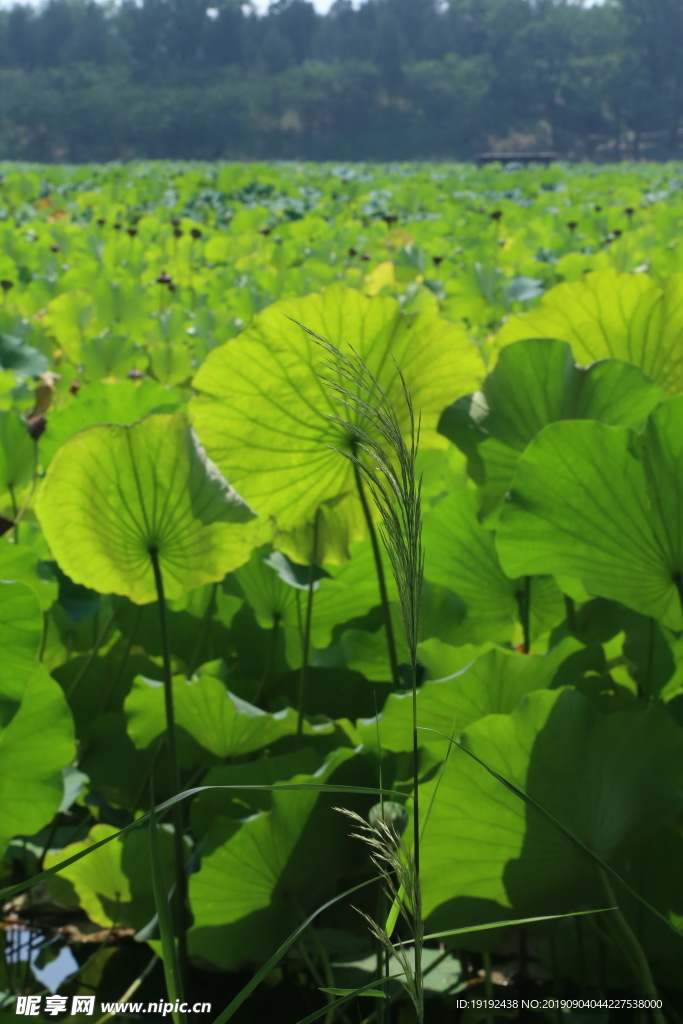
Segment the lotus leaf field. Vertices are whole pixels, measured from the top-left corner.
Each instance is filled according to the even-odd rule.
[[[683,977],[683,167],[676,165],[509,167],[138,163],[75,167],[0,165],[0,813],[3,902],[0,1013],[14,1018],[18,997],[49,992],[172,1001],[174,1021],[389,1024],[485,1021],[514,1017],[523,999],[540,1001],[534,1020],[681,1020]],[[177,1008],[184,999],[212,1003],[208,1016]],[[601,1001],[588,1019],[579,1009],[588,998]],[[631,1000],[629,1011],[612,1010],[606,1000]]]

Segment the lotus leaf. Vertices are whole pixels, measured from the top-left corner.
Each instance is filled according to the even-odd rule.
[[[255,541],[252,512],[206,458],[183,414],[151,416],[132,426],[97,425],[79,433],[60,449],[50,466],[38,498],[37,512],[47,540],[60,567],[75,581],[102,592],[121,594],[142,605],[157,597],[150,551],[157,550],[167,596],[172,599],[181,596],[190,588],[219,579],[247,559]]]
[[[433,317],[414,317],[401,313],[396,301],[382,297],[372,299],[340,286],[331,286],[323,294],[277,303],[258,315],[237,343],[230,342],[211,353],[193,381],[199,394],[190,407],[197,430],[211,457],[260,514],[274,517],[280,529],[289,529],[311,522],[319,505],[336,501],[354,489],[353,468],[333,448],[349,451],[350,438],[327,417],[349,411],[332,401],[315,372],[322,367],[322,351],[299,324],[338,345],[352,345],[396,403],[404,426],[408,426],[395,363],[402,369],[416,410],[422,416],[422,445],[427,448],[440,444],[435,429],[442,408],[481,375],[479,353],[461,328]]]
[[[550,812],[601,859],[617,863],[657,828],[680,812],[683,742],[680,731],[663,709],[653,705],[601,716],[589,700],[570,688],[556,691],[540,690],[526,695],[513,713],[486,716],[468,728],[460,741],[485,763]],[[422,863],[425,909],[435,927],[474,923],[506,908],[508,912],[562,912],[600,899],[595,862],[535,809],[526,804],[463,752],[456,749],[451,754],[430,816]],[[425,799],[435,783],[425,785]]]
[[[665,401],[651,415],[641,438],[631,430],[585,421],[555,423],[544,429],[523,453],[514,476],[510,499],[504,509],[496,541],[503,568],[509,575],[555,573],[580,578],[592,594],[617,600],[678,630],[683,626],[683,536],[681,532],[683,499],[683,396]]]
[[[498,345],[504,345],[522,338],[555,338],[569,342],[576,359],[584,364],[608,357],[625,360],[639,367],[669,395],[679,394],[683,387],[683,274],[671,275],[663,288],[645,274],[618,274],[614,269],[604,269],[587,275],[580,281],[562,284],[546,293],[538,309],[510,319],[497,336]]]

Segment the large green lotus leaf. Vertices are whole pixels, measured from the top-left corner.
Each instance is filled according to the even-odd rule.
[[[633,889],[646,899],[668,918],[673,927],[683,932],[683,879],[680,868],[683,851],[683,837],[675,824],[653,834],[645,849],[630,864],[630,874],[624,874]],[[652,914],[644,912],[642,906],[627,891],[621,890],[619,899],[620,907],[639,937],[647,956],[652,970],[660,985],[670,987],[680,991],[683,985],[680,969],[680,940],[673,939],[668,926]]]
[[[333,564],[339,565],[351,558],[353,543],[362,540],[367,534],[367,527],[362,508],[355,491],[346,494],[341,500],[319,506],[315,532],[312,521],[287,531],[274,529],[272,542],[275,547],[296,562],[306,564],[313,560],[313,549],[315,540],[316,561],[324,561],[326,565]]]
[[[259,644],[267,661],[272,644],[283,645],[283,652],[288,666],[297,667],[302,664],[302,634],[301,629],[307,597],[304,591],[290,582],[277,569],[278,565],[288,566],[292,564],[286,557],[277,552],[258,549],[253,552],[248,562],[233,574],[226,582],[226,586],[245,599],[259,627],[270,632],[270,639],[259,637]],[[244,675],[244,663],[239,674]],[[313,585],[316,590],[318,586],[317,579]]]
[[[672,275],[661,290],[651,278],[643,274],[620,274],[611,269],[590,273],[579,281],[561,284],[547,292],[536,310],[511,318],[500,331],[497,341],[500,346],[524,338],[555,338],[569,342],[577,361],[587,363],[608,357],[625,360],[639,367],[668,394],[678,394],[683,388],[683,274]]]
[[[57,296],[48,303],[42,322],[45,328],[53,337],[72,362],[78,362],[82,347],[88,337],[98,333],[105,326],[100,323],[90,294],[85,291],[67,291]]]
[[[669,628],[680,629],[683,624],[678,586],[683,574],[683,396],[668,400],[652,413],[642,438],[630,430],[587,421],[554,423],[543,430],[521,457],[496,538],[502,566],[509,575],[552,573],[580,578],[590,593],[622,602],[640,613],[661,619]]]
[[[191,350],[185,345],[169,344],[165,342],[159,342],[150,346],[147,350],[151,372],[157,381],[165,385],[173,385],[185,383],[193,376],[193,360]]]
[[[185,668],[190,675],[198,665],[222,656],[227,657],[231,646],[230,621],[244,603],[240,599],[224,593],[216,584],[208,584],[188,592],[187,600],[169,601],[167,617],[170,649],[176,673]],[[158,607],[151,604],[141,608],[120,597],[113,601],[115,624],[123,639],[118,649],[125,648],[127,639],[132,636],[137,652],[144,652],[149,660],[162,658],[164,648],[160,626]],[[149,662],[145,666],[126,673],[127,682],[126,693],[134,676],[139,673],[152,676],[156,675]],[[116,651],[106,655],[109,662],[115,661]]]
[[[24,583],[0,581],[0,646],[2,653],[0,664],[0,717],[7,720],[7,716],[24,694],[28,678],[36,671],[37,657],[43,633],[43,616],[38,599],[32,590]]]
[[[202,674],[192,679],[177,677],[173,679],[173,692],[176,724],[184,729],[202,746],[219,757],[238,757],[270,745],[283,737],[297,733],[298,714],[292,707],[270,714],[229,692],[222,680],[207,674]],[[129,736],[138,748],[146,747],[166,730],[163,689],[163,683],[138,675],[125,702]],[[334,732],[334,723],[312,724],[306,721],[304,731],[308,734],[325,734]]]
[[[273,792],[272,809],[241,822],[217,816],[208,835],[200,870],[190,877],[190,901],[195,923],[189,934],[189,953],[204,958],[226,970],[246,961],[264,959],[274,951],[280,943],[334,888],[344,856],[348,857],[353,841],[347,838],[348,825],[341,815],[334,812],[330,798],[308,791]],[[337,750],[315,775],[296,775],[290,782],[321,785],[341,768],[353,771],[354,765],[343,765],[354,753],[349,750]],[[356,771],[351,777],[355,783],[367,784],[367,779],[358,780]]]
[[[165,758],[157,758],[158,748],[151,747],[139,751],[133,744],[127,732],[127,722],[123,711],[100,711],[94,715],[89,728],[81,733],[83,745],[79,758],[79,766],[89,777],[92,791],[98,794],[111,805],[124,808],[132,812],[147,806],[150,791],[149,780],[155,768],[155,760],[158,765],[154,792],[166,794],[169,784]],[[165,773],[167,778],[159,778],[159,772]],[[183,750],[179,743],[179,754]]]
[[[100,278],[90,290],[80,289],[63,292],[48,303],[43,319],[44,326],[72,362],[79,362],[87,341],[106,330],[112,330],[119,334],[142,334],[148,327],[149,311],[147,307],[148,301],[143,288],[137,281],[118,281]]]
[[[503,348],[496,364],[479,391],[451,405],[442,416],[438,429],[468,455],[470,473],[482,490],[483,511],[487,512],[501,500],[508,489],[520,454],[534,437],[551,422],[570,419],[593,419],[613,425],[640,427],[661,399],[661,391],[636,366],[617,360],[602,360],[585,369],[575,364],[569,343],[547,339],[526,339]]]
[[[153,415],[129,427],[110,425],[94,426],[77,434],[55,455],[39,492],[36,508],[45,536],[60,567],[75,581],[105,593],[120,594],[141,605],[155,599],[156,591],[150,551],[157,549],[167,597],[180,598],[189,588],[221,579],[247,559],[256,539],[252,512],[207,459],[183,413],[171,415]]]
[[[32,479],[34,468],[34,443],[30,437],[26,425],[15,410],[0,411],[0,499],[5,506],[8,496],[12,501],[12,493],[16,496],[16,492]],[[6,510],[10,513],[14,510],[10,507]]]
[[[438,680],[442,681],[466,668],[482,655],[495,646],[490,642],[480,645],[463,645],[455,647],[437,638],[432,638],[418,643],[418,660],[424,671],[426,680]]]
[[[0,822],[0,854],[4,851],[11,838],[17,835],[31,835],[50,823],[61,804],[64,790],[62,771],[75,756],[73,723],[65,697],[59,685],[39,666],[34,665],[33,673],[23,680],[21,703],[11,720],[0,732],[0,804],[2,811]]]
[[[132,370],[143,370],[148,364],[147,354],[132,338],[120,335],[107,334],[92,339],[83,346],[81,354],[82,378],[86,381],[98,381],[109,378],[124,378]]]
[[[300,597],[302,589],[307,589],[304,585],[300,586],[293,575],[288,578],[286,571],[292,563],[277,552],[262,549],[253,551],[249,561],[234,573],[234,578],[239,585],[239,589],[254,613],[257,622],[263,629],[270,629],[277,620],[283,627],[297,627],[300,623],[297,601]],[[313,584],[315,590],[320,586],[317,578]]]
[[[629,853],[655,829],[680,812],[683,771],[683,734],[663,708],[653,704],[602,716],[591,701],[572,689],[537,691],[526,696],[511,715],[490,715],[473,724],[460,739],[477,757],[540,804],[603,859],[610,861]],[[530,807],[463,752],[455,749],[448,761],[430,817],[422,850],[423,907],[435,926],[476,923],[477,919],[509,907],[515,913],[549,912],[578,907],[595,897],[595,863],[534,808]],[[426,802],[434,783],[428,783],[422,798]]]
[[[523,579],[510,579],[503,570],[496,551],[494,533],[477,521],[477,500],[475,492],[450,493],[424,515],[425,579],[449,589],[461,598],[465,607],[464,619],[456,624],[447,639],[451,643],[482,643],[488,640],[502,642],[521,639],[519,623],[519,601],[525,592]],[[531,585],[531,638],[539,637],[559,621],[564,614],[561,594],[552,580],[534,578]],[[533,575],[529,572],[515,575]]]
[[[417,413],[422,415],[421,444],[427,448],[441,445],[435,429],[442,409],[482,375],[479,353],[461,328],[431,316],[403,315],[397,302],[384,296],[371,299],[336,284],[322,293],[275,303],[256,317],[251,327],[237,339],[211,352],[194,381],[199,394],[190,407],[199,434],[211,456],[258,512],[274,517],[279,528],[287,530],[312,521],[317,507],[354,490],[353,466],[332,448],[349,449],[350,439],[344,430],[328,421],[328,415],[356,415],[333,400],[317,375],[322,366],[323,351],[298,323],[343,348],[352,344],[396,405],[402,426],[408,429],[408,417],[394,360],[401,367]]]
[[[133,832],[121,839],[111,841],[63,870],[48,884],[60,901],[82,907],[92,921],[104,927],[111,926],[139,929],[145,926],[155,915],[149,843],[149,833],[146,829]],[[50,851],[44,860],[46,869],[116,834],[118,829],[106,824],[96,824],[85,839],[71,844],[60,850]],[[173,877],[173,835],[165,827],[159,830],[161,862],[166,888],[170,888]]]
[[[312,636],[315,645],[321,647],[329,644],[334,627],[364,615],[374,607],[381,603],[375,565],[370,538],[350,545],[350,559],[340,565],[327,565],[328,575],[320,580],[319,589],[315,596]],[[397,601],[397,589],[383,545],[380,545],[388,598],[392,603]]]
[[[675,826],[668,825],[648,835],[644,846],[618,866],[619,874],[635,892],[660,911],[665,921],[645,910],[643,904],[622,887],[617,887],[619,908],[637,936],[658,987],[680,991],[683,987],[680,965],[681,939],[672,935],[672,928],[681,931],[683,924],[683,878],[679,869],[683,852],[683,838]],[[555,963],[561,963],[564,976],[585,985],[587,991],[624,990],[633,985],[633,968],[618,944],[606,944],[599,931],[590,927],[581,930],[581,944],[577,942],[577,921],[567,918],[552,925]],[[552,972],[549,956],[544,965]]]
[[[121,280],[113,280],[101,276],[92,291],[95,304],[97,322],[118,333],[133,335],[139,335],[149,328],[149,320],[152,303],[149,293],[138,280],[136,276]]]
[[[322,648],[330,644],[335,627],[365,614],[380,603],[379,589],[370,539],[350,544],[350,558],[340,565],[330,565],[323,575],[317,570],[314,585],[312,628],[311,638],[314,646]],[[276,619],[284,629],[290,628],[299,631],[306,609],[309,568],[292,562],[279,551],[266,553],[254,551],[247,564],[236,571],[235,577],[260,626],[269,630]],[[396,600],[396,586],[385,555],[382,551],[387,589],[390,601]]]
[[[338,649],[341,654],[341,663],[355,673],[361,673],[368,681],[388,683],[392,680],[392,671],[389,659],[386,631],[382,626],[373,632],[363,629],[346,629],[339,638]],[[406,665],[410,662],[402,628],[402,623],[398,606],[392,605],[391,613],[398,665]],[[346,714],[351,717],[351,711],[347,710]],[[325,659],[327,652],[320,659]]]
[[[286,781],[297,775],[307,774],[312,775],[325,759],[309,745],[281,755],[272,756],[266,753],[256,759],[235,764],[219,765],[209,770],[202,781],[202,785],[207,787],[230,786],[267,786]],[[192,800],[191,811],[192,828],[201,837],[208,832],[214,819],[219,815],[240,820],[253,813],[272,809],[274,795],[271,789],[243,789],[221,790],[208,788]]]
[[[183,401],[182,392],[177,389],[166,388],[153,381],[126,381],[86,385],[64,404],[49,415],[47,428],[40,442],[41,461],[44,467],[60,447],[76,433],[84,428],[101,424],[114,424],[129,425],[152,413],[170,413],[176,411]]]
[[[434,729],[448,736],[454,731],[455,736],[486,715],[512,712],[524,695],[533,691],[550,687],[561,664],[575,651],[582,647],[578,641],[568,638],[544,656],[532,656],[498,648],[490,650],[456,671],[450,678],[425,682],[417,694],[418,721],[421,729]],[[410,694],[391,694],[378,720],[382,749],[399,752],[412,750],[412,700]],[[366,745],[373,747],[376,742],[377,723],[373,719],[357,725]],[[426,731],[419,731],[419,746],[435,743],[443,746],[444,739]]]
[[[0,369],[9,370],[18,377],[25,378],[37,376],[48,369],[49,363],[47,358],[42,352],[30,345],[22,338],[0,331]]]

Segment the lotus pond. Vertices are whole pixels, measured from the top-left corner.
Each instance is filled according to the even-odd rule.
[[[514,1019],[524,1000],[538,1000],[537,1020],[680,1020],[683,952],[683,181],[681,165],[509,167],[138,163],[130,165],[51,167],[0,164],[0,831],[3,908],[0,1011],[14,1018],[20,996],[95,995],[98,1002],[171,999],[174,1021],[390,1024]],[[209,1015],[176,1009],[182,1000],[211,1002]]]

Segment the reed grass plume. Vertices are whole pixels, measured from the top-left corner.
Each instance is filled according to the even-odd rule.
[[[416,668],[421,598],[424,567],[424,553],[422,545],[421,478],[415,473],[421,421],[416,419],[410,393],[399,365],[394,363],[400,381],[408,418],[408,441],[404,436],[394,404],[362,358],[351,348],[349,357],[333,344],[304,327],[326,353],[319,377],[330,393],[351,415],[331,415],[327,418],[354,439],[350,451],[334,448],[357,468],[368,486],[381,518],[380,530],[398,590],[400,608],[412,669]]]
[[[351,837],[359,839],[369,847],[371,859],[381,881],[387,901],[391,905],[397,902],[400,907],[400,916],[408,930],[410,943],[403,942],[398,934],[396,942],[392,942],[385,929],[364,911],[358,911],[367,923],[371,933],[390,957],[397,961],[404,975],[404,983],[415,1009],[418,1021],[423,1021],[423,991],[419,951],[422,945],[424,932],[422,918],[419,881],[411,852],[406,846],[394,822],[388,817],[379,816],[370,824],[356,813],[344,808],[334,808],[351,819],[357,830],[351,833]]]
[[[359,837],[371,846],[373,864],[379,872],[391,904],[397,904],[410,926],[414,960],[402,945],[394,945],[386,929],[367,917],[371,930],[384,949],[401,964],[419,1023],[424,1017],[422,970],[423,925],[421,907],[420,860],[419,761],[417,711],[417,653],[424,568],[424,552],[422,543],[421,484],[416,468],[421,419],[416,419],[410,393],[400,368],[394,359],[407,415],[407,430],[402,430],[395,404],[362,358],[350,346],[350,355],[344,354],[337,346],[304,327],[325,353],[319,378],[328,391],[348,414],[328,416],[329,421],[337,425],[351,441],[350,450],[335,449],[352,462],[359,478],[366,482],[380,516],[380,533],[392,567],[410,661],[412,690],[413,844],[410,851],[383,819],[367,826],[361,818],[351,815],[359,825]]]

